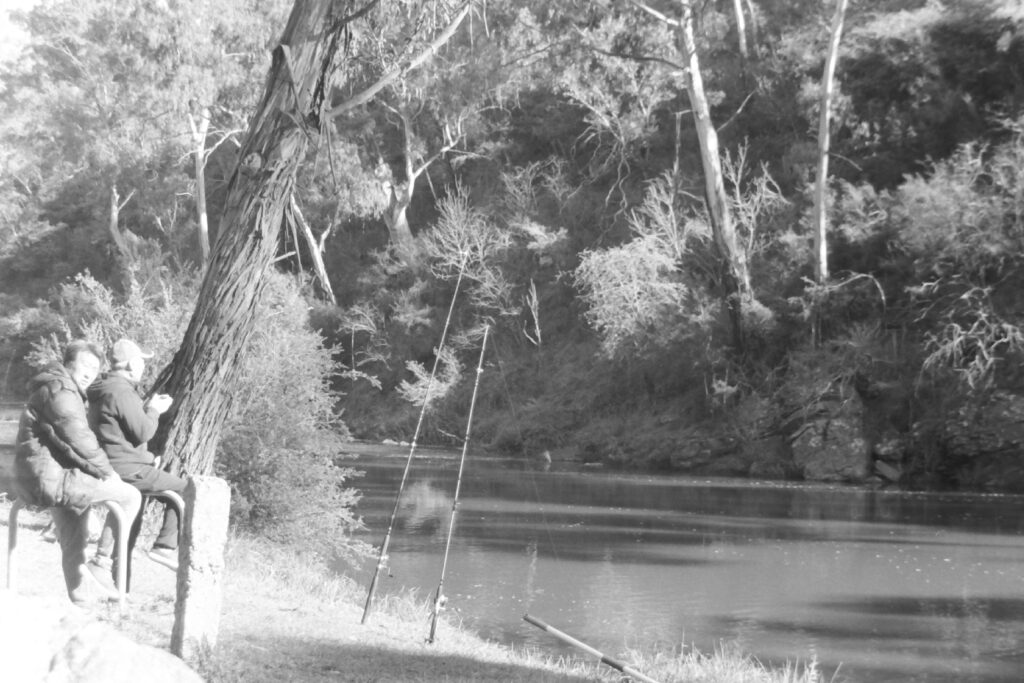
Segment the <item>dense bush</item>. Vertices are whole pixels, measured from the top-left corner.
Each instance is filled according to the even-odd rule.
[[[347,535],[360,525],[353,512],[359,493],[346,485],[356,474],[352,469],[335,465],[341,442],[349,437],[344,424],[333,415],[336,397],[328,387],[337,367],[319,335],[308,328],[308,305],[292,278],[271,273],[267,295],[258,312],[257,331],[242,359],[243,369],[233,390],[235,411],[224,432],[215,465],[217,473],[228,480],[232,488],[232,522],[268,536],[308,545],[317,538],[322,544],[313,548],[328,556],[338,552],[354,552],[358,547]],[[30,345],[23,362],[34,367],[58,359],[67,340],[86,337],[107,347],[119,337],[131,337],[156,354],[147,367],[146,384],[175,353],[194,305],[196,279],[190,274],[173,275],[165,271],[152,273],[144,284],[133,279],[126,296],[120,297],[86,273],[57,287],[49,300],[0,319],[0,333],[5,344]]]

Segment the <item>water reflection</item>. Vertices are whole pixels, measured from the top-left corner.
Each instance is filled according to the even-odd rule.
[[[823,486],[796,486],[583,472],[525,470],[501,461],[468,461],[446,583],[450,609],[487,637],[558,651],[559,645],[520,620],[527,611],[611,654],[626,648],[694,644],[706,652],[727,641],[764,661],[781,662],[817,657],[826,672],[838,669],[848,680],[991,683],[1024,679],[1024,497],[914,494]],[[424,598],[436,587],[457,472],[456,459],[416,459],[391,544],[391,572],[380,590],[417,589]],[[366,472],[360,509],[369,527],[367,540],[380,543],[405,459],[378,457],[357,463]]]

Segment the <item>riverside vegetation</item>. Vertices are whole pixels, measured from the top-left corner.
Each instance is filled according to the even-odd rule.
[[[542,453],[610,466],[779,478],[812,478],[929,488],[1023,490],[1024,150],[1024,9],[1010,0],[867,0],[850,9],[838,61],[826,235],[831,278],[815,280],[812,213],[815,134],[830,9],[815,1],[729,3],[702,3],[695,24],[701,72],[719,138],[727,211],[736,229],[735,251],[723,254],[703,197],[704,173],[674,24],[631,2],[488,0],[417,70],[398,69],[440,34],[422,31],[462,3],[371,3],[346,41],[330,134],[303,164],[260,305],[214,468],[232,484],[234,528],[277,542],[295,543],[326,560],[367,554],[348,534],[359,525],[357,472],[338,453],[345,438],[410,440],[435,359],[440,359],[420,442],[451,445],[462,435],[480,332],[490,323],[495,343],[481,386],[473,439],[480,446],[529,458]],[[17,399],[30,372],[73,336],[108,342],[126,335],[155,350],[154,369],[171,361],[199,295],[205,248],[229,227],[218,224],[240,142],[291,1],[153,4],[139,0],[43,1],[15,17],[25,42],[0,68],[0,164],[0,394]],[[729,279],[739,263],[750,283],[739,293]],[[451,306],[451,342],[437,348]]]

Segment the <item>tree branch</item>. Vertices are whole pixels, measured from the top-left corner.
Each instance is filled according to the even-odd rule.
[[[628,0],[630,4],[653,17],[659,21],[676,28],[681,28],[683,23],[678,20],[673,19],[661,12],[637,0]]]
[[[751,91],[745,98],[739,107],[727,121],[717,128],[717,132],[721,132],[723,130],[735,120],[743,110],[756,91]]]
[[[454,34],[473,6],[473,0],[469,0],[439,35],[421,52],[412,59],[406,66],[393,69],[385,74],[373,84],[361,92],[338,105],[334,106],[329,112],[328,116],[332,118],[339,116],[352,109],[367,103],[382,90],[394,81],[420,66],[437,52]]]
[[[681,64],[659,57],[654,57],[632,53],[621,53],[604,50],[592,44],[586,46],[593,51],[610,57],[639,62],[651,62],[665,65],[677,70],[685,72],[687,67]]]

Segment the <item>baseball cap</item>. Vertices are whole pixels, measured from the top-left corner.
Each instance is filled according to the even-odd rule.
[[[114,343],[110,355],[112,364],[116,367],[125,365],[130,361],[137,358],[144,359],[152,358],[154,354],[141,348],[133,341],[128,339],[122,338]]]

